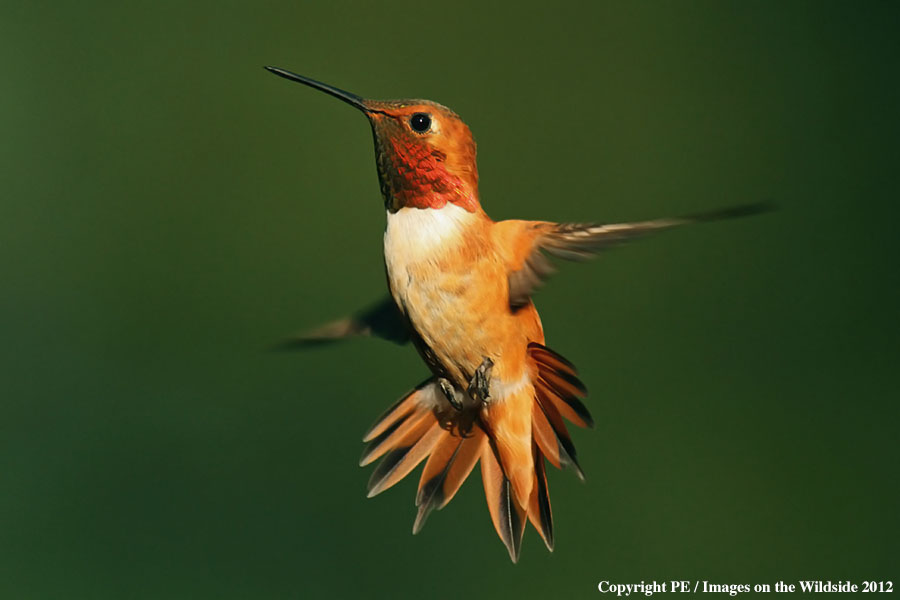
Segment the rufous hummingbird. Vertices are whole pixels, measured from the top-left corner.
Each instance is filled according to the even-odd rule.
[[[587,392],[571,362],[545,346],[542,325],[531,296],[554,269],[546,256],[578,260],[625,241],[684,224],[748,215],[764,210],[764,204],[749,205],[692,216],[607,225],[517,220],[493,221],[482,209],[479,196],[475,141],[467,125],[452,110],[429,100],[374,101],[278,68],[266,67],[272,73],[327,93],[359,109],[369,120],[374,136],[377,169],[387,214],[383,251],[390,297],[350,317],[336,321],[289,342],[299,346],[358,335],[373,335],[399,342],[412,341],[432,375],[387,410],[362,438],[367,444],[360,465],[381,459],[367,484],[370,497],[390,488],[425,460],[416,498],[418,510],[412,533],[419,532],[431,510],[444,508],[479,461],[490,517],[513,562],[519,557],[526,520],[530,521],[552,551],[553,529],[545,462],[557,468],[570,467],[583,478],[564,419],[580,427],[591,427],[592,419],[582,400]]]

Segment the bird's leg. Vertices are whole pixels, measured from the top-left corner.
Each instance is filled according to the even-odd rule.
[[[486,405],[490,402],[490,381],[492,368],[494,364],[492,360],[485,356],[482,362],[475,372],[470,382],[467,390],[472,399]]]
[[[447,379],[443,377],[439,377],[437,381],[443,393],[455,410],[460,411],[463,409],[463,403],[458,397],[453,384]]]
[[[493,361],[487,357],[483,357],[483,361],[476,370],[466,390],[469,397],[475,402],[486,406],[490,401],[490,382],[492,369],[494,365]],[[447,399],[454,409],[461,412],[464,408],[464,402],[453,383],[448,379],[444,377],[438,377],[436,381]]]

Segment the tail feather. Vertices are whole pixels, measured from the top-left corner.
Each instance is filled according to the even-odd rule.
[[[540,407],[533,408],[532,419],[532,435],[541,452],[552,465],[558,469],[563,469],[570,465],[571,461],[558,441],[556,434]]]
[[[593,428],[594,424],[592,417],[583,403],[576,396],[562,396],[558,394],[548,394],[548,398],[563,417],[577,426],[583,428]],[[545,381],[541,380],[542,384]]]
[[[554,351],[547,347],[536,342],[530,342],[528,345],[528,352],[534,360],[552,370],[569,373],[573,375],[577,375],[576,367],[569,361]]]
[[[532,386],[528,385],[506,395],[495,398],[481,412],[481,422],[487,431],[505,476],[510,480],[519,503],[523,505],[527,504],[532,492],[534,468],[532,462],[532,414],[534,410],[534,394]]]
[[[377,437],[371,440],[367,446],[360,460],[360,466],[366,466],[383,455],[390,450],[396,447],[407,447],[422,437],[434,422],[428,410],[420,409],[403,416],[386,429]]]
[[[481,455],[485,437],[481,429],[475,429],[470,437],[464,438],[454,436],[447,432],[430,456],[423,470],[420,480],[416,503],[418,511],[413,527],[414,535],[420,531],[432,510],[443,508],[454,496],[474,467]]]
[[[392,426],[399,420],[407,416],[412,412],[422,406],[423,396],[427,394],[430,389],[431,380],[427,380],[405,395],[381,415],[364,435],[363,442],[370,442],[375,438],[383,434],[385,430]]]
[[[517,562],[521,551],[521,544],[523,536],[527,511],[525,507],[518,504],[511,482],[505,475],[498,460],[496,450],[492,444],[485,444],[482,452],[481,467],[483,484],[490,514],[496,531],[507,548],[510,557],[513,562]]]
[[[434,447],[444,432],[439,423],[433,422],[427,432],[409,446],[400,446],[387,453],[373,472],[368,484],[368,496],[372,497],[391,487],[403,478],[433,451]]]
[[[574,376],[550,375],[541,370],[536,383],[541,385],[543,394],[547,400],[551,401],[560,414],[577,426],[584,428],[591,428],[594,424],[591,415],[579,398],[586,396],[586,391],[581,383]],[[576,384],[582,387],[577,388]]]
[[[535,473],[535,480],[528,508],[528,518],[543,539],[548,550],[553,551],[554,544],[552,515],[544,461],[538,445],[534,443],[533,450]]]
[[[583,383],[578,379],[574,365],[561,356],[544,346],[530,342],[528,350],[538,369],[538,379],[536,383],[541,385],[541,391],[547,401],[552,402],[562,416],[579,427],[593,427],[593,420],[588,410],[580,400],[587,395],[587,390]]]
[[[368,496],[373,496],[396,484],[424,460],[416,500],[418,509],[413,528],[414,535],[421,530],[431,512],[447,506],[480,459],[483,486],[492,522],[514,563],[519,559],[526,522],[530,521],[550,551],[554,546],[553,523],[545,461],[558,468],[572,467],[582,480],[584,475],[577,461],[575,449],[563,418],[582,428],[594,424],[581,399],[587,394],[571,363],[545,346],[532,343],[527,350],[532,363],[532,380],[526,388],[520,388],[513,396],[499,397],[486,408],[460,412],[451,408],[434,379],[426,381],[387,410],[366,433],[364,440],[368,445],[360,462],[364,465],[381,458],[369,481]],[[526,446],[520,448],[523,435]]]
[[[576,451],[562,418],[552,402],[545,399],[541,394],[536,394],[537,403],[540,409],[540,415],[537,410],[533,416],[533,421],[539,422],[539,426],[544,432],[548,426],[556,439],[560,465],[565,466],[571,466],[575,471],[577,476],[583,480],[584,474],[577,460]],[[551,444],[545,442],[548,446]]]

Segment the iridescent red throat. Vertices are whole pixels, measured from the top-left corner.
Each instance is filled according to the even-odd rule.
[[[453,203],[470,212],[476,212],[479,205],[477,194],[477,174],[472,173],[474,181],[469,181],[451,172],[446,163],[447,155],[439,150],[413,140],[389,138],[387,142],[390,148],[382,148],[379,154],[378,165],[382,186],[382,191],[391,209],[395,210],[405,206],[417,208],[441,208],[448,203]]]

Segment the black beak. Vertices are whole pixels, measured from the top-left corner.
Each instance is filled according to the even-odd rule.
[[[275,67],[269,66],[263,67],[274,74],[289,80],[304,84],[324,92],[349,104],[366,113],[379,112],[368,107],[365,100],[359,96],[324,83]]]

